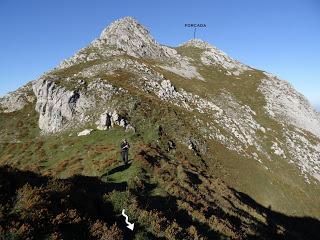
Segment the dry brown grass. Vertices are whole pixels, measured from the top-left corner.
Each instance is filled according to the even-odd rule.
[[[67,172],[67,176],[71,176],[75,174],[78,174],[82,172],[84,168],[83,169],[82,162],[83,158],[79,156],[72,156],[72,157],[65,159],[61,161],[52,169],[52,173],[58,175],[62,173]]]

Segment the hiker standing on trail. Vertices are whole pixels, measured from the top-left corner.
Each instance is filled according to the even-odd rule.
[[[128,154],[130,146],[126,139],[124,139],[121,144],[121,156],[124,163],[127,164],[128,162]]]

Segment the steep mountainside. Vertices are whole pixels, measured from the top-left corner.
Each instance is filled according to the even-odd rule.
[[[309,236],[300,226],[302,221],[309,222],[308,227],[320,226],[317,220],[285,216],[290,215],[320,218],[320,117],[305,98],[288,83],[270,74],[247,66],[231,58],[220,50],[201,40],[193,39],[175,48],[164,46],[156,42],[145,28],[130,16],[114,22],[101,33],[100,37],[52,70],[14,92],[0,99],[0,164],[32,171],[49,177],[67,178],[66,184],[74,184],[74,175],[88,176],[88,186],[100,189],[94,198],[112,205],[112,210],[106,210],[119,226],[112,229],[102,224],[113,224],[99,216],[93,216],[91,210],[79,214],[80,219],[90,218],[89,226],[122,233],[127,238],[144,239],[159,238],[172,239],[257,238],[264,239],[269,238],[316,239],[316,233],[309,230]],[[131,235],[120,226],[119,212],[125,205],[130,217],[137,222],[137,232]],[[130,155],[131,165],[119,167],[119,144],[122,138],[127,138],[131,145]],[[25,178],[16,185],[18,195],[29,187],[37,192],[40,185],[30,183],[30,178]],[[67,236],[62,228],[52,227],[52,236]],[[92,229],[85,233],[83,238],[106,239],[93,234]],[[50,190],[49,179],[43,180],[44,189]],[[76,203],[70,203],[70,208],[81,209]],[[17,224],[28,224],[20,217]],[[9,205],[15,207],[19,202],[12,201]],[[1,229],[13,228],[9,223]],[[32,230],[38,233],[42,231],[40,227]],[[8,211],[3,210],[3,216],[9,216]],[[6,167],[6,174],[13,175]],[[52,224],[47,218],[46,224]]]

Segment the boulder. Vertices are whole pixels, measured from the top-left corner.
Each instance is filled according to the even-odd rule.
[[[126,124],[125,131],[127,132],[131,131],[135,132],[135,129],[132,125],[128,124],[127,126]]]
[[[83,136],[88,135],[94,130],[92,129],[86,129],[82,131],[77,134],[79,136]]]

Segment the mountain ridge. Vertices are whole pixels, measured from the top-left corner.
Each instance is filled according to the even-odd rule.
[[[266,72],[252,68],[233,59],[215,47],[201,40],[191,40],[175,48],[161,45],[150,36],[148,31],[135,20],[127,17],[119,20],[103,30],[101,36],[53,69],[25,87],[0,99],[1,148],[0,163],[24,169],[32,168],[41,173],[66,178],[79,174],[91,176],[111,176],[105,181],[121,181],[138,187],[156,184],[158,191],[179,199],[175,204],[195,218],[213,228],[216,222],[222,228],[222,232],[232,238],[244,238],[234,222],[218,218],[213,209],[209,214],[205,206],[216,205],[238,216],[234,207],[236,196],[226,189],[231,187],[247,194],[264,206],[291,215],[319,217],[320,145],[319,133],[320,119],[308,101],[289,84]],[[132,145],[132,164],[128,168],[113,174],[118,154],[118,142],[127,137]],[[251,221],[265,221],[265,216],[250,212],[253,217],[242,221],[241,227],[246,234],[253,231],[247,223]],[[202,208],[196,207],[196,201],[202,202]],[[129,203],[132,208],[138,203]],[[199,188],[205,194],[199,195]]]

